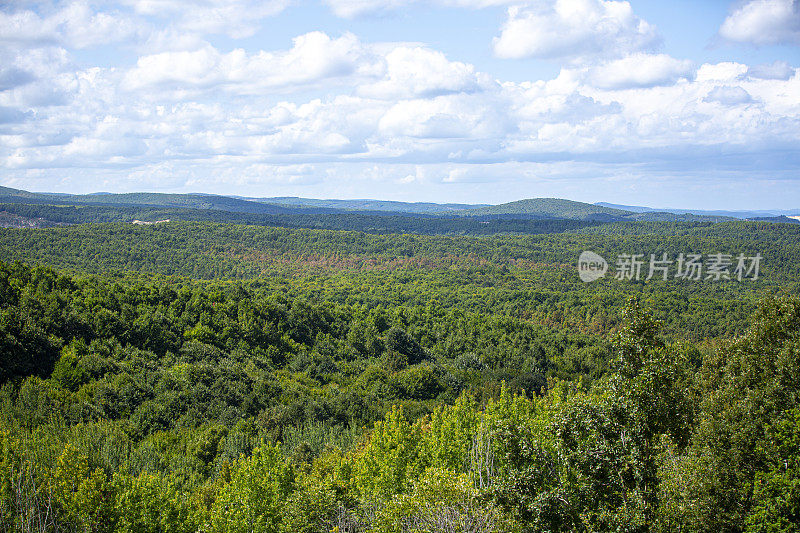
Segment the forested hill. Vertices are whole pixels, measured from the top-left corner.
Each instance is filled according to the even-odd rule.
[[[669,255],[697,253],[761,254],[765,259],[760,280],[771,284],[795,282],[800,265],[796,260],[800,251],[800,227],[762,222],[736,222],[713,224],[611,224],[585,228],[576,232],[525,236],[502,235],[485,237],[396,234],[377,235],[360,232],[281,228],[193,222],[172,222],[149,226],[122,224],[98,224],[36,230],[0,229],[0,259],[38,262],[99,272],[111,269],[149,270],[164,274],[195,275],[202,264],[212,264],[217,277],[254,277],[265,267],[280,261],[281,257],[305,258],[352,259],[354,268],[359,269],[384,262],[401,268],[405,262],[428,262],[448,266],[459,263],[504,265],[509,266],[526,262],[550,265],[573,265],[582,250],[591,250],[611,259],[626,253]]]
[[[317,207],[353,211],[367,211],[378,212],[385,211],[399,213],[428,214],[443,214],[470,209],[487,207],[483,204],[456,204],[450,203],[442,204],[426,202],[406,202],[364,199],[345,200],[331,199],[316,199],[293,197],[272,197],[268,198],[246,198],[244,199],[265,203],[292,206]]]
[[[40,211],[34,218],[47,218],[46,213],[62,218],[68,217],[63,207],[90,206],[106,208],[98,210],[81,210],[82,222],[101,222],[110,220],[128,220],[132,210],[138,211],[140,216],[158,216],[152,211],[170,209],[179,220],[207,220],[289,226],[324,227],[331,229],[357,229],[369,231],[375,227],[390,231],[419,227],[426,233],[452,233],[455,226],[463,233],[487,233],[478,224],[500,220],[517,220],[517,227],[497,228],[490,232],[509,231],[525,232],[525,222],[533,220],[569,220],[589,222],[605,222],[629,220],[711,222],[724,221],[726,217],[671,213],[652,211],[641,213],[597,205],[555,198],[534,198],[494,206],[480,205],[395,202],[374,200],[322,200],[299,198],[248,198],[201,194],[128,193],[118,194],[104,193],[81,195],[45,193],[35,193],[0,186],[0,208],[8,211],[24,209],[29,212]],[[342,227],[343,219],[326,217],[333,214],[372,217],[369,222],[351,217],[349,228]],[[470,220],[467,224],[454,222],[453,218]],[[89,218],[93,212],[97,218]],[[391,220],[399,217],[407,220]],[[423,222],[417,218],[429,219]]]
[[[70,205],[134,206],[143,207],[170,207],[198,209],[213,209],[241,213],[331,213],[353,211],[364,213],[405,213],[411,215],[429,215],[444,214],[467,209],[484,207],[486,204],[441,204],[425,202],[409,202],[370,200],[326,200],[291,197],[258,198],[209,194],[119,193],[73,194],[38,193],[5,187],[0,187],[0,203],[14,203]]]
[[[430,533],[448,531],[495,533],[628,531],[638,533],[682,531],[759,533],[798,531],[800,516],[800,225],[765,222],[639,221],[609,213],[572,212],[573,219],[412,216],[381,213],[241,213],[222,209],[129,205],[62,205],[16,203],[3,205],[6,223],[59,226],[0,229],[0,531],[123,533]]]
[[[81,272],[101,274],[114,271],[174,275],[201,280],[238,279],[278,288],[290,294],[312,294],[325,300],[370,305],[424,305],[429,302],[531,319],[544,324],[574,327],[584,331],[604,332],[618,320],[619,310],[629,294],[643,294],[671,333],[700,338],[740,332],[760,296],[777,292],[797,293],[800,276],[800,227],[747,222],[681,227],[679,233],[670,235],[665,227],[651,224],[649,232],[634,233],[630,224],[610,227],[602,234],[560,234],[535,236],[443,237],[416,235],[373,235],[356,232],[287,229],[221,224],[172,222],[158,225],[102,224],[35,230],[0,229],[0,260],[40,263]],[[583,250],[593,250],[614,265],[618,254],[668,254],[674,261],[679,253],[763,255],[758,280],[713,280],[653,279],[646,281],[647,265],[640,280],[615,280],[612,275],[588,285],[577,276],[577,258]]]
[[[130,193],[116,194],[95,194],[81,195],[34,193],[4,187],[0,187],[0,203],[42,205],[40,204],[61,205],[127,206],[142,207],[163,207],[201,209],[210,209],[235,213],[266,214],[294,213],[298,212],[298,208],[249,201],[226,196],[199,194]],[[305,212],[314,213],[336,212],[330,209],[316,208]]]
[[[70,276],[44,268],[0,263],[0,528],[17,531],[32,522],[43,530],[118,532],[359,532],[448,531],[465,523],[479,532],[576,531],[792,531],[796,525],[800,466],[800,299],[788,298],[764,300],[742,337],[712,345],[673,344],[641,305],[629,302],[615,338],[537,326],[525,320],[432,305],[409,307],[344,305],[291,297],[270,289],[230,284],[191,287],[165,280]]]
[[[490,215],[522,215],[552,218],[579,219],[592,219],[590,218],[612,220],[633,214],[633,212],[592,204],[554,198],[537,198],[517,201],[498,205],[463,211],[460,214],[473,216]]]
[[[44,227],[92,223],[145,221],[149,222],[163,220],[216,222],[297,228],[307,228],[360,231],[371,233],[399,233],[488,235],[502,233],[529,234],[556,233],[575,230],[599,224],[591,221],[556,219],[513,219],[497,218],[489,221],[472,217],[440,217],[391,213],[386,212],[320,213],[313,209],[289,210],[277,213],[247,213],[210,209],[172,208],[137,206],[78,206],[64,205],[20,204],[0,204],[0,223],[8,227]]]

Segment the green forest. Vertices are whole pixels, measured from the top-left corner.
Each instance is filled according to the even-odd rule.
[[[139,532],[707,532],[788,532],[800,529],[800,225],[741,221],[673,221],[449,218],[376,213],[253,213],[140,206],[61,206],[19,203],[3,207],[17,216],[48,219],[55,227],[0,230],[0,531]],[[585,249],[598,253],[614,268],[619,256],[641,253],[646,275],[649,258],[723,254],[738,256],[763,256],[758,277],[616,279],[613,273],[589,284],[578,278],[577,258]],[[148,226],[129,223],[136,218],[172,221]]]

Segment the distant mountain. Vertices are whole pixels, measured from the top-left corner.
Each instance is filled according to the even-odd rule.
[[[364,213],[390,213],[434,216],[450,214],[464,210],[483,207],[488,204],[443,204],[420,202],[413,203],[364,199],[348,200],[322,199],[313,199],[294,197],[252,198],[237,196],[225,196],[201,193],[181,194],[155,193],[114,193],[102,192],[79,195],[48,193],[37,193],[0,186],[0,203],[40,203],[60,205],[130,206],[205,209],[213,209],[234,212],[258,214],[283,214],[292,213],[311,214],[340,213],[357,211]]]
[[[624,210],[569,200],[553,198],[532,198],[498,205],[466,210],[457,213],[462,216],[518,216],[542,218],[556,218],[586,220],[621,220],[627,215],[632,215],[632,211]]]
[[[351,211],[368,211],[423,214],[438,215],[451,213],[468,209],[486,207],[490,204],[442,204],[427,202],[407,202],[366,199],[341,200],[335,199],[314,199],[295,197],[282,197],[260,198],[236,197],[246,200],[257,202],[281,205],[326,208]]]
[[[771,217],[758,217],[748,218],[748,220],[753,221],[762,221],[778,223],[783,223],[800,224],[800,217],[788,217],[784,215],[779,216]]]
[[[0,204],[29,204],[33,205],[123,207],[171,209],[212,210],[253,215],[302,215],[355,214],[367,216],[400,216],[422,218],[464,218],[518,220],[536,220],[563,219],[592,222],[642,221],[691,222],[721,222],[732,218],[795,223],[784,215],[800,215],[800,210],[779,212],[751,211],[711,211],[655,208],[604,203],[592,204],[556,198],[532,198],[498,205],[387,201],[367,199],[342,200],[289,197],[254,198],[197,193],[185,194],[153,193],[109,193],[105,192],[77,195],[58,193],[39,193],[0,186]]]
[[[238,213],[263,214],[280,214],[297,213],[300,208],[251,201],[225,196],[201,194],[132,193],[106,193],[79,195],[36,193],[4,187],[0,187],[0,203],[24,203],[66,205],[123,206],[184,208],[219,210]],[[334,209],[316,208],[302,210],[303,213],[313,213],[340,212]]]
[[[786,210],[764,210],[742,211],[712,210],[683,209],[673,208],[655,208],[640,206],[633,206],[609,203],[607,202],[598,202],[594,205],[631,211],[637,213],[661,212],[679,214],[688,214],[715,217],[725,217],[741,219],[747,219],[761,217],[771,217],[785,215],[800,215],[800,209]]]
[[[139,193],[123,193],[125,194],[75,195],[62,199],[67,202],[96,205],[126,205],[187,208],[198,209],[210,209],[246,213],[282,213],[293,211],[281,206],[258,203],[225,196],[189,194]]]
[[[6,187],[0,186],[0,199],[8,198],[27,199],[50,198],[54,198],[60,196],[60,195],[48,193],[37,193]]]
[[[701,215],[690,213],[677,213],[658,211],[652,211],[648,212],[640,212],[625,216],[626,220],[645,221],[672,222],[722,222],[736,220],[738,219],[734,217],[724,216]]]
[[[735,219],[732,217],[703,215],[662,211],[644,207],[633,209],[622,209],[616,206],[584,203],[568,200],[552,198],[535,198],[482,208],[462,211],[458,214],[465,216],[492,217],[510,218],[514,217],[547,219],[552,218],[607,222],[624,221],[700,222],[721,222]]]

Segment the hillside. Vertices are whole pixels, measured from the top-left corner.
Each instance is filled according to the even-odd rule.
[[[60,196],[70,196],[68,195],[62,195],[47,193],[37,193],[8,187],[0,186],[0,200],[9,201],[5,199],[13,199],[13,201],[24,201],[28,200],[32,201],[41,200],[45,200],[57,198]]]
[[[81,224],[114,222],[151,221],[168,219],[175,221],[222,222],[249,225],[360,231],[370,233],[401,233],[453,235],[489,235],[502,233],[525,234],[558,233],[597,225],[601,222],[559,219],[495,219],[487,221],[474,217],[440,217],[407,213],[401,214],[390,212],[350,212],[318,213],[312,208],[287,213],[267,214],[233,212],[220,210],[165,207],[131,206],[59,205],[14,203],[0,205],[0,215],[5,221],[4,227],[43,227],[61,224]]]
[[[285,213],[291,210],[278,206],[257,203],[224,196],[191,194],[137,193],[126,193],[122,194],[84,195],[74,195],[61,199],[62,203],[88,204],[92,205],[149,206],[220,210],[233,212],[252,213]]]
[[[670,213],[677,215],[694,215],[706,217],[720,217],[728,219],[756,219],[760,217],[772,217],[784,215],[788,216],[800,214],[800,208],[788,210],[775,209],[769,210],[711,210],[676,208],[656,208],[641,206],[633,206],[609,203],[607,202],[597,202],[594,205],[631,211],[637,213],[651,213],[655,212]]]
[[[534,198],[499,205],[461,211],[456,213],[462,216],[500,218],[517,218],[563,219],[602,222],[610,222],[626,220],[670,222],[722,222],[736,219],[735,217],[715,215],[708,215],[674,211],[663,211],[646,208],[628,210],[601,204],[591,204],[556,198]]]
[[[628,220],[643,221],[678,222],[721,222],[739,220],[735,217],[710,215],[702,215],[690,213],[675,213],[660,211],[647,211],[649,212],[635,213],[623,217]]]
[[[41,230],[0,230],[0,260],[43,264],[94,274],[114,272],[185,277],[198,280],[237,279],[275,288],[286,294],[305,294],[309,289],[315,299],[367,305],[423,305],[434,302],[452,307],[504,314],[586,331],[604,329],[618,320],[617,313],[632,292],[648,299],[671,333],[693,337],[717,336],[724,332],[738,331],[760,297],[780,287],[797,289],[800,276],[800,226],[751,222],[694,225],[687,223],[623,223],[584,229],[588,234],[558,234],[523,236],[451,237],[414,235],[373,235],[357,232],[277,228],[210,223],[173,222],[154,226],[123,224],[81,225]],[[764,258],[758,281],[692,282],[677,279],[630,282],[608,278],[590,285],[580,281],[574,266],[582,250],[593,250],[613,264],[618,253],[668,253],[673,260],[680,253],[761,253]]]
[[[778,216],[766,217],[754,217],[747,219],[754,221],[763,221],[777,223],[800,224],[800,217],[791,217],[783,215]]]
[[[354,212],[384,214],[433,215],[445,215],[469,209],[484,207],[486,204],[441,204],[426,202],[404,202],[363,199],[347,200],[285,197],[258,198],[204,194],[150,193],[100,193],[79,195],[55,193],[37,193],[0,186],[0,203],[15,203],[69,205],[160,207],[219,210],[240,213],[263,214],[285,214],[289,213],[312,214]]]
[[[529,230],[526,226],[533,220],[567,220],[597,223],[628,220],[674,222],[720,222],[740,217],[738,212],[728,216],[713,212],[692,212],[635,207],[625,211],[602,203],[592,204],[556,198],[534,198],[497,205],[417,202],[413,203],[364,199],[346,200],[290,197],[252,198],[205,194],[142,193],[101,193],[78,195],[55,193],[36,193],[0,186],[0,205],[26,205],[29,212],[36,206],[81,206],[90,206],[122,210],[116,214],[106,211],[96,219],[90,219],[86,210],[80,220],[69,223],[78,223],[141,219],[147,215],[128,216],[131,210],[178,209],[184,212],[173,212],[173,216],[155,215],[180,220],[210,220],[241,223],[386,232],[457,233],[480,234],[504,232],[539,233],[541,228],[535,227]],[[488,220],[515,220],[514,224],[497,224],[491,229],[478,226]],[[775,222],[794,222],[778,216],[757,219]],[[53,222],[68,222],[38,215],[16,213],[23,216],[41,217]],[[287,216],[283,219],[255,218],[239,215],[254,215],[258,217]],[[356,215],[364,218],[330,217],[326,215]],[[475,219],[473,223],[458,223],[458,219]],[[207,211],[229,214],[208,215]]]
[[[288,206],[314,207],[354,211],[367,211],[424,214],[435,215],[448,214],[458,211],[487,207],[487,204],[442,204],[426,202],[407,202],[364,199],[343,200],[333,199],[314,199],[294,197],[272,197],[270,198],[243,198],[251,201]]]
[[[0,203],[10,203],[60,205],[119,206],[128,207],[164,207],[227,211],[235,213],[265,214],[306,213],[316,213],[337,212],[333,209],[292,207],[245,200],[227,196],[200,194],[136,193],[128,193],[114,194],[110,193],[78,195],[65,194],[37,193],[3,187],[0,191]]]
[[[274,228],[203,222],[86,224],[46,229],[0,229],[0,531],[20,531],[30,516],[50,519],[52,531],[227,533],[463,531],[463,523],[480,524],[475,533],[542,531],[627,531],[631,520],[658,525],[638,531],[743,531],[738,524],[784,520],[785,483],[797,484],[800,405],[798,401],[800,300],[776,296],[800,294],[800,225],[759,222],[691,223],[626,221],[580,227],[597,233],[526,236],[451,237]],[[765,260],[758,280],[604,279],[584,284],[577,275],[576,257],[589,249],[612,261],[624,253],[761,253]],[[751,495],[758,482],[774,488]]]
[[[495,216],[518,215],[531,217],[575,219],[584,220],[614,220],[632,214],[632,212],[575,201],[553,198],[533,198],[492,206],[461,211],[457,214],[464,216]]]

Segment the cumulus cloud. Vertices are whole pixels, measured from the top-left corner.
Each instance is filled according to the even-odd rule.
[[[18,109],[8,107],[0,106],[0,124],[18,123],[26,120],[31,117],[32,113],[22,111]]]
[[[0,67],[0,91],[4,91],[19,86],[29,83],[35,79],[35,76],[31,73],[25,70],[17,68],[12,66],[13,67]]]
[[[761,64],[748,67],[747,76],[751,78],[762,79],[787,80],[795,74],[795,69],[790,66],[786,61],[776,61],[770,64]]]
[[[746,90],[739,86],[717,86],[710,91],[705,99],[708,102],[716,102],[728,106],[732,106],[751,103],[753,102],[753,98]]]
[[[542,127],[548,124],[575,125],[589,121],[601,116],[618,114],[621,110],[620,103],[612,100],[605,103],[581,93],[582,88],[579,84],[572,85],[561,82],[557,79],[550,83],[522,84],[509,84],[504,87],[507,100],[513,103],[513,116],[517,118],[519,130],[524,134],[529,133],[533,135]],[[565,71],[558,78],[570,78],[573,73]]]
[[[279,52],[261,51],[255,54],[249,54],[242,49],[237,49],[225,54],[208,44],[199,50],[166,52],[140,57],[135,67],[125,75],[124,86],[131,90],[137,90],[149,86],[171,85],[176,87],[192,89],[224,85],[232,92],[242,94],[253,94],[265,89],[287,87],[295,89],[299,86],[327,79],[347,76],[359,73],[366,73],[375,68],[375,61],[354,35],[350,34],[334,39],[321,32],[312,32],[295,38],[291,49]]]
[[[255,165],[328,165],[354,160],[398,164],[426,165],[443,161],[465,164],[569,158],[603,160],[613,154],[650,150],[676,151],[699,145],[737,146],[741,143],[783,144],[800,142],[800,120],[800,79],[763,79],[746,76],[747,66],[736,63],[706,64],[679,84],[647,83],[598,83],[583,69],[564,69],[555,79],[533,82],[484,83],[472,65],[448,61],[436,51],[404,46],[371,48],[346,35],[341,43],[320,34],[305,38],[319,41],[308,50],[341,50],[334,57],[347,57],[353,49],[370,57],[368,73],[346,66],[342,68],[304,66],[304,76],[286,70],[281,62],[290,53],[303,57],[306,44],[299,38],[289,51],[266,53],[263,66],[257,54],[203,50],[201,55],[170,56],[170,61],[150,71],[151,78],[137,78],[155,64],[143,62],[126,74],[109,69],[80,70],[60,83],[70,98],[57,107],[33,106],[33,114],[20,115],[23,109],[9,96],[38,82],[0,93],[5,121],[20,130],[3,138],[0,165],[8,169],[90,166],[143,168],[160,161],[214,165],[231,173]],[[307,84],[331,74],[353,93],[309,99],[305,102],[271,102],[265,88]],[[243,99],[173,101],[163,84],[182,90],[215,87],[250,96]],[[402,78],[390,67],[396,62],[411,71],[430,74],[430,79]],[[442,175],[458,182],[471,173],[460,171]],[[449,85],[442,85],[451,72],[464,74]],[[375,86],[386,89],[376,96]]]
[[[538,3],[521,7],[515,6],[508,9],[508,17],[494,43],[494,53],[501,58],[519,58],[528,57],[582,60],[589,58],[622,56],[632,53],[652,49],[660,43],[660,39],[654,27],[635,15],[629,3],[625,1],[603,0],[558,0],[554,2]]]
[[[414,47],[400,46],[385,54],[385,75],[382,79],[371,84],[365,84],[359,87],[359,93],[365,96],[385,99],[408,98],[421,96],[428,97],[451,93],[476,91],[482,83],[490,83],[486,76],[478,76],[473,66],[460,62],[450,62],[443,53],[418,46]]]
[[[492,105],[492,101],[481,98],[474,98],[466,95],[440,96],[432,99],[420,100],[403,100],[390,107],[381,118],[378,125],[379,132],[386,140],[406,137],[420,139],[458,139],[481,138],[504,135],[507,130],[507,124],[498,113],[499,109]]]
[[[791,44],[800,44],[800,8],[796,0],[750,0],[733,11],[724,21],[719,31],[720,36],[730,41],[760,45]]]
[[[592,169],[640,157],[635,163],[698,152],[698,146],[715,153],[739,153],[760,148],[795,150],[800,136],[800,79],[795,68],[784,62],[752,66],[734,62],[699,64],[650,51],[659,41],[654,28],[637,17],[625,1],[576,0],[529,3],[512,9],[494,48],[509,57],[551,57],[566,60],[561,72],[552,80],[498,81],[469,63],[422,44],[365,42],[350,34],[304,33],[281,49],[237,48],[254,45],[205,38],[211,32],[240,36],[286,3],[267,3],[261,12],[250,0],[196,1],[188,8],[176,0],[131,0],[127,5],[87,11],[85,2],[57,4],[51,9],[0,9],[7,24],[0,26],[0,178],[7,183],[20,176],[116,176],[130,189],[165,187],[211,190],[214,183],[327,184],[356,180],[399,185],[478,183],[488,176],[535,180],[550,173],[574,172],[570,162],[583,161]],[[78,27],[96,28],[101,36],[111,32],[100,13],[135,26],[116,41],[140,56],[112,66],[82,66],[93,53],[72,55],[73,48],[96,46],[96,35],[78,35]],[[475,8],[509,3],[504,0],[436,0],[437,4]],[[350,7],[389,9],[401,0],[349,2]],[[191,19],[189,10],[219,15],[217,22],[206,24]],[[253,17],[227,17],[225,9],[237,5]]]
[[[744,76],[747,66],[733,63],[699,66],[697,76],[678,84],[630,84],[596,84],[584,69],[565,69],[553,80],[517,83],[482,83],[473,66],[445,60],[432,51],[399,46],[374,54],[368,76],[355,70],[304,69],[321,75],[337,72],[344,87],[352,87],[352,94],[309,99],[306,103],[270,102],[263,90],[269,84],[310,83],[306,76],[252,82],[279,67],[257,68],[252,63],[258,54],[234,56],[206,50],[199,60],[190,55],[153,72],[172,72],[171,76],[138,81],[143,85],[129,85],[132,76],[103,70],[78,72],[69,88],[72,102],[57,108],[36,107],[35,115],[21,116],[11,101],[0,99],[8,109],[6,120],[26,119],[14,128],[36,127],[19,133],[0,150],[3,167],[16,169],[82,165],[143,167],[158,161],[192,161],[234,170],[255,165],[324,164],[357,160],[396,164],[426,165],[438,161],[477,163],[569,158],[606,159],[606,155],[641,150],[683,150],[701,144],[733,147],[742,142],[789,143],[800,141],[800,104],[796,96],[800,79],[766,80]],[[175,102],[154,83],[167,83],[179,88],[242,84],[246,88],[227,89],[251,95],[241,100]],[[416,79],[400,81],[388,66],[395,50],[409,70],[423,72],[432,64],[441,72],[464,72],[463,80],[444,89],[435,74],[427,85]],[[358,88],[390,87],[378,97]],[[456,181],[466,174],[461,171],[445,175]],[[343,50],[365,48],[352,40]],[[271,52],[273,62],[289,53]],[[315,35],[328,48],[336,47]],[[131,71],[140,73],[141,63]],[[740,112],[727,113],[732,106]]]
[[[747,65],[735,62],[722,62],[713,64],[706,63],[700,66],[696,73],[696,80],[699,82],[714,81],[728,81],[739,80],[747,73],[748,69]]]
[[[44,17],[31,10],[21,10],[9,12],[0,11],[0,42],[27,44],[55,44],[80,49],[120,42],[136,38],[142,31],[141,23],[117,11],[105,12],[96,12],[86,1],[76,1],[62,6]]]
[[[18,5],[16,10],[13,3],[0,8],[0,43],[34,46],[60,46],[72,49],[86,49],[123,43],[136,45],[152,51],[195,49],[204,43],[204,38],[209,35],[224,35],[237,39],[253,36],[264,19],[279,14],[290,4],[292,0],[219,0],[212,2],[205,0],[123,0],[120,4],[94,3],[84,0],[73,1],[33,2]]]
[[[125,74],[122,86],[133,92],[149,87],[182,97],[212,89],[240,95],[261,94],[265,91],[277,92],[318,85],[323,82],[353,87],[354,92],[365,98],[388,100],[408,98],[429,98],[441,95],[476,92],[497,86],[496,82],[467,63],[451,61],[442,53],[422,46],[380,44],[376,45],[365,44],[349,33],[334,39],[323,32],[312,32],[295,38],[289,50],[249,54],[240,48],[224,54],[207,43],[199,49],[171,51],[141,56],[135,67]]]
[[[616,89],[636,87],[641,88],[672,84],[682,78],[689,78],[693,73],[693,63],[688,60],[679,60],[665,54],[653,54],[637,53],[626,57],[594,66],[589,69],[589,76],[590,82],[593,86],[605,89]]]
[[[155,0],[124,0],[125,4],[131,7],[136,13],[149,16],[167,18],[179,29],[198,34],[223,34],[235,38],[249,37],[255,33],[261,20],[278,14],[291,4],[290,0]]]
[[[71,100],[71,95],[75,90],[77,81],[74,71],[74,66],[67,51],[61,48],[49,46],[21,51],[7,50],[0,52],[0,58],[5,65],[0,72],[1,87],[0,92],[0,105],[6,105],[27,108],[40,106],[65,105]]]

